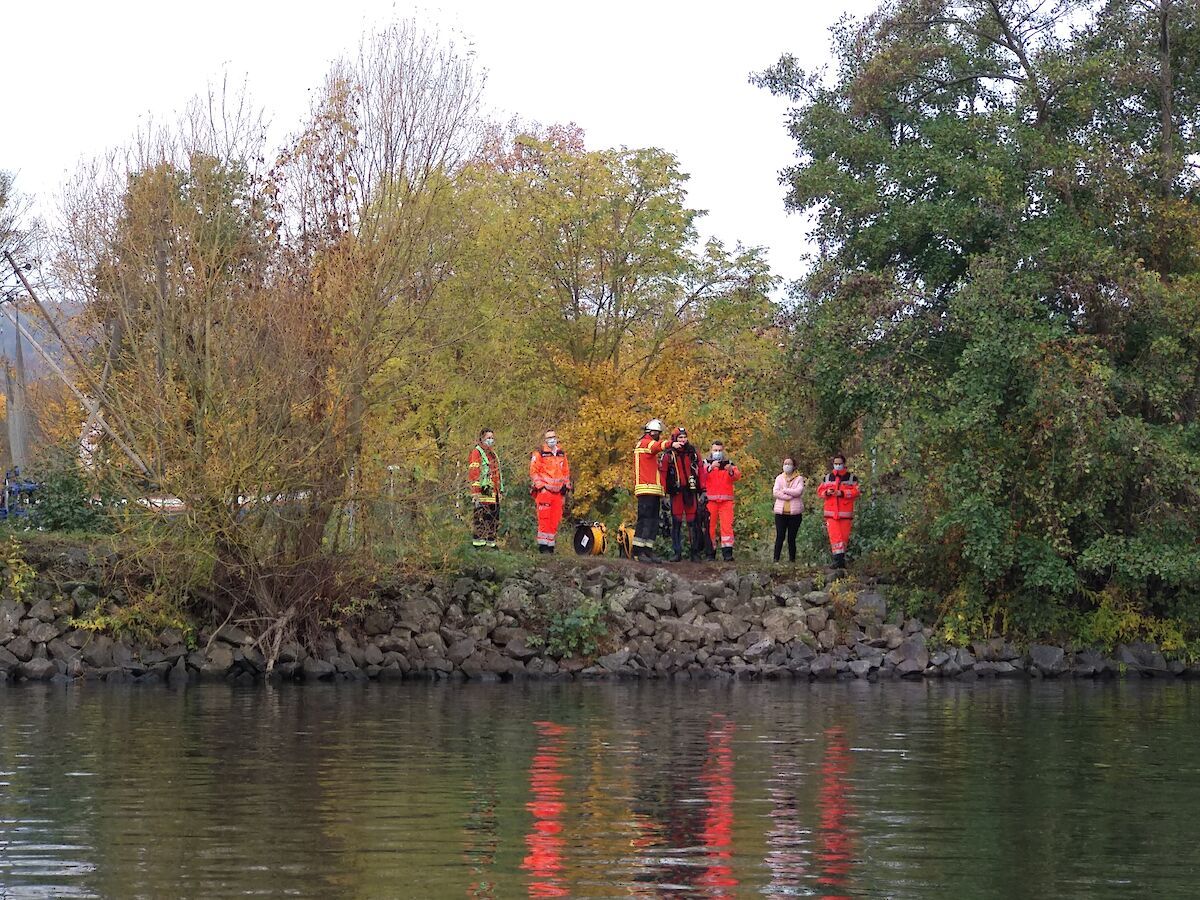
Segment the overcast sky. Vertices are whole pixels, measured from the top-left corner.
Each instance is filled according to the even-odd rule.
[[[7,114],[0,149],[0,168],[17,173],[17,188],[45,207],[78,161],[125,142],[149,118],[166,118],[212,82],[246,80],[255,101],[265,107],[279,134],[294,129],[307,108],[310,88],[318,86],[331,60],[354,47],[365,28],[396,18],[414,17],[433,26],[458,28],[474,42],[480,64],[487,72],[485,103],[501,119],[515,115],[545,124],[574,121],[586,130],[589,147],[658,146],[675,153],[691,177],[689,205],[710,211],[700,230],[726,241],[767,246],[773,269],[791,279],[803,272],[805,222],[784,212],[778,174],[795,150],[782,125],[786,104],[746,80],[788,50],[812,67],[828,60],[828,26],[845,13],[865,14],[876,0],[713,3],[611,0],[593,3],[454,0],[425,5],[347,0],[316,4],[218,0],[97,3],[15,0],[4,9]]]

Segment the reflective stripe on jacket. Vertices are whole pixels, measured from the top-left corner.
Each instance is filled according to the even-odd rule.
[[[571,484],[568,459],[564,451],[558,447],[552,449],[544,445],[532,453],[529,470],[532,491],[547,490],[557,493],[571,489]]]
[[[824,517],[834,519],[852,519],[855,502],[860,495],[860,489],[857,477],[848,471],[838,476],[831,472],[826,475],[817,489],[817,494],[824,498]],[[844,495],[838,498],[835,494],[839,489]]]
[[[482,502],[496,503],[504,492],[503,476],[498,456],[494,450],[485,449],[481,445],[477,445],[470,454],[468,464],[468,475],[471,493]],[[489,490],[485,493],[483,489],[484,485],[489,485]]]
[[[633,450],[634,474],[634,495],[665,495],[665,484],[658,458],[659,454],[671,446],[670,439],[654,440],[650,434],[645,434]]]
[[[705,464],[707,468],[706,487],[709,501],[734,500],[734,483],[742,477],[740,470],[733,463],[722,460],[728,464],[723,466],[718,462],[706,459]]]

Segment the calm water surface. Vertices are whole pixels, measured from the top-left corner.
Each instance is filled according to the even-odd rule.
[[[0,687],[0,897],[209,897],[254,895],[320,897],[1200,897],[1200,684],[1066,683],[1030,684],[457,685],[286,686],[274,689]]]

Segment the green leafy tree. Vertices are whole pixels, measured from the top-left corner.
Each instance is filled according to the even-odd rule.
[[[871,491],[899,509],[887,556],[906,574],[939,588],[951,598],[942,611],[972,603],[1029,632],[1059,627],[1081,599],[1108,585],[1132,592],[1159,613],[1196,615],[1200,584],[1200,526],[1195,517],[1200,456],[1200,319],[1197,315],[1199,227],[1196,185],[1198,18],[1195,5],[1178,2],[1041,3],[1028,0],[892,0],[865,19],[834,28],[835,71],[804,72],[790,55],[756,77],[763,86],[794,101],[789,123],[800,160],[784,173],[790,208],[815,213],[819,259],[800,296],[790,364],[810,377],[798,407],[814,411],[826,447],[858,442],[875,460]]]

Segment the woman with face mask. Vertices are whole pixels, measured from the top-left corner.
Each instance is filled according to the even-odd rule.
[[[775,562],[779,562],[785,537],[788,545],[789,561],[794,563],[796,558],[796,537],[801,521],[803,509],[802,495],[805,487],[805,478],[796,471],[794,458],[786,457],[783,461],[781,473],[776,477],[773,490],[775,527],[776,535],[773,558]]]
[[[816,493],[824,499],[824,516],[835,567],[839,569],[845,568],[845,559],[852,522],[855,502],[861,494],[857,478],[847,469],[845,456],[838,454],[832,458],[831,470],[824,478]]]

